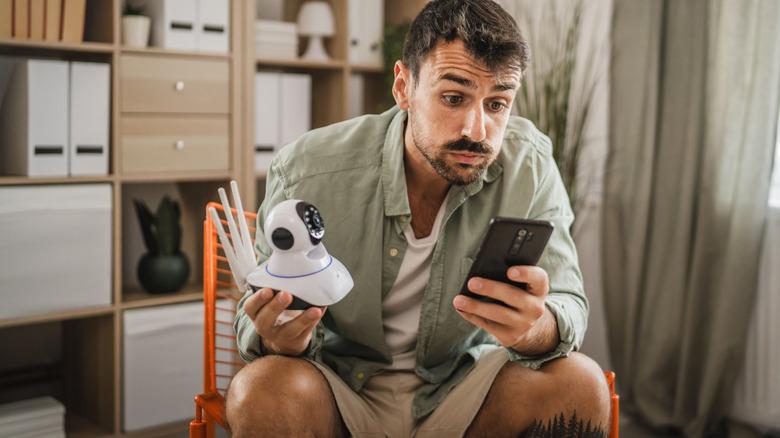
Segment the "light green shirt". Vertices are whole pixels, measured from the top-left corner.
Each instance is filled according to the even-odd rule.
[[[265,199],[258,212],[256,244],[262,262],[271,254],[262,232],[263,219],[276,204],[286,199],[302,199],[318,207],[327,226],[323,242],[328,251],[348,268],[354,280],[354,288],[342,301],[329,307],[313,335],[305,356],[329,366],[355,391],[360,391],[366,380],[392,363],[392,355],[383,335],[382,300],[394,283],[407,246],[401,227],[410,220],[404,165],[404,130],[407,112],[393,108],[382,114],[365,116],[314,130],[282,149],[272,162],[268,173]],[[498,343],[493,337],[460,317],[451,303],[461,288],[491,217],[500,216],[549,220],[556,227],[539,264],[550,276],[550,292],[545,303],[556,317],[560,341],[554,352],[530,358],[509,349],[511,360],[535,369],[552,359],[568,354],[581,344],[586,327],[588,305],[583,289],[575,247],[568,230],[574,217],[553,156],[550,141],[525,119],[511,116],[500,153],[480,179],[466,186],[452,188],[447,200],[439,236],[432,257],[429,281],[424,293],[416,350],[416,373],[426,382],[416,393],[412,411],[417,419],[429,415],[451,388],[466,375],[482,352]],[[247,362],[261,356],[259,335],[243,310],[239,310],[234,323],[240,355]]]

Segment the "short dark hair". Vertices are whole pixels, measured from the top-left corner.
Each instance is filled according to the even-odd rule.
[[[421,65],[428,53],[433,50],[440,41],[450,42],[456,39],[462,40],[466,48],[474,58],[483,62],[493,72],[499,71],[505,68],[525,70],[529,59],[529,48],[514,19],[493,0],[433,0],[428,3],[413,21],[406,36],[403,51],[403,62],[412,72],[414,78],[418,78]]]

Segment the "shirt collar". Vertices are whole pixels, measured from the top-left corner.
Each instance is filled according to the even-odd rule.
[[[384,197],[385,216],[395,216],[410,215],[404,167],[404,133],[407,117],[407,112],[396,108],[397,112],[391,121],[384,142],[382,162],[382,182]],[[468,196],[472,196],[480,191],[486,183],[491,183],[501,174],[503,169],[500,163],[500,154],[498,159],[494,160],[479,179],[467,185],[462,188]]]

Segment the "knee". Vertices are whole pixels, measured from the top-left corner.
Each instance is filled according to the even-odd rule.
[[[601,419],[605,424],[608,420],[610,408],[610,397],[608,385],[603,371],[597,363],[585,355],[575,352],[566,357],[551,362],[542,368],[543,372],[549,377],[551,387],[559,394],[563,395],[567,405],[563,411],[575,411],[585,418]]]
[[[266,423],[270,420],[276,422],[299,421],[307,410],[330,398],[330,387],[322,374],[312,365],[304,360],[280,356],[268,356],[256,360],[246,366],[235,375],[229,386],[226,403],[226,414],[228,422],[234,431]]]

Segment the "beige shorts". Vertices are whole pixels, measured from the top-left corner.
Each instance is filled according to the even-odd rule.
[[[418,424],[412,416],[412,403],[415,391],[423,382],[415,373],[407,371],[387,371],[370,378],[360,393],[356,393],[333,371],[327,366],[311,361],[321,372],[329,383],[342,417],[353,437],[443,437],[456,437],[463,436],[479,410],[496,376],[508,359],[508,354],[502,347],[483,354],[472,371],[447,395],[433,413]]]

